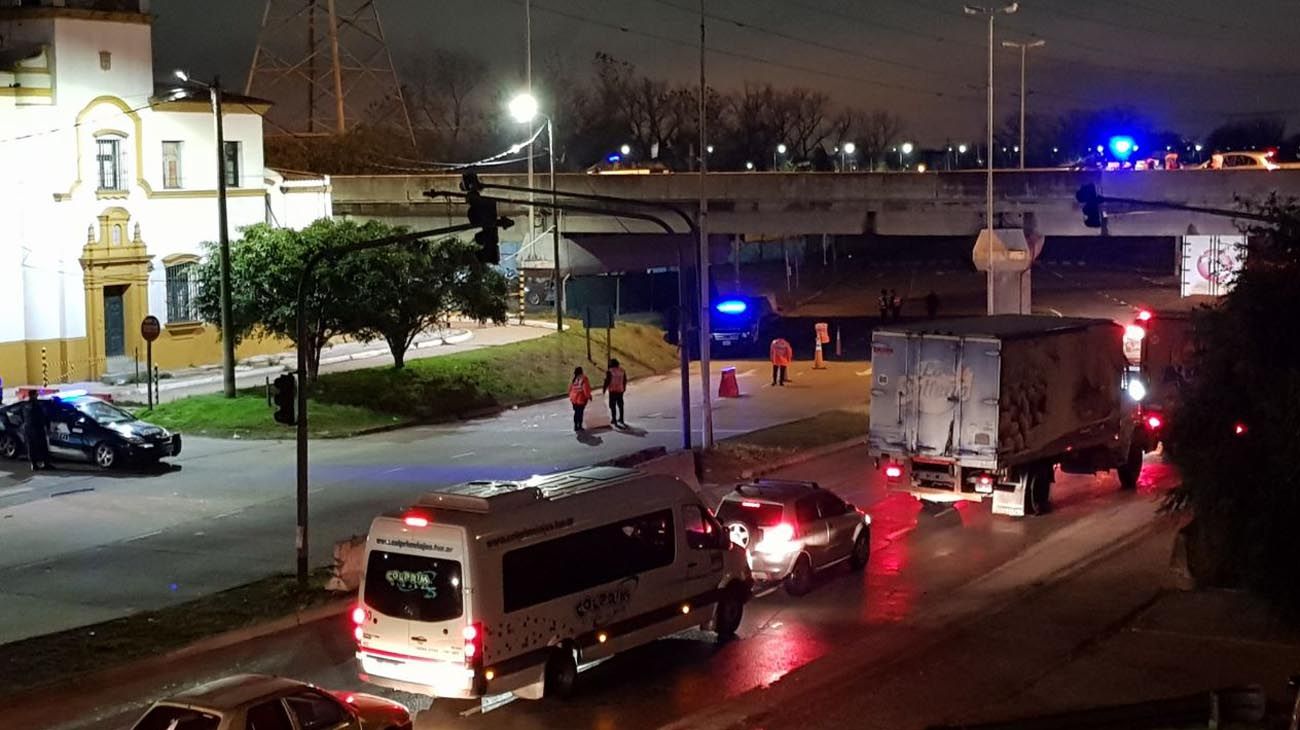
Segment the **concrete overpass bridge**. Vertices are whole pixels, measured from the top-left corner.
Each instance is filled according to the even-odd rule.
[[[818,235],[975,236],[985,223],[985,172],[972,170],[956,172],[834,173],[711,173],[706,177],[710,232],[718,234],[781,236]],[[1195,170],[1125,171],[1004,170],[995,172],[995,227],[1031,229],[1044,236],[1097,236],[1098,230],[1086,228],[1074,194],[1081,185],[1092,182],[1104,196],[1134,198],[1234,210],[1238,199],[1261,200],[1274,191],[1284,197],[1300,197],[1300,170]],[[458,175],[398,176],[337,176],[332,179],[335,214],[380,219],[417,226],[463,219],[464,209],[459,200],[425,198],[426,189],[458,190]],[[597,175],[559,174],[556,186],[563,191],[600,194],[676,204],[693,214],[698,200],[698,178],[695,174]],[[1103,236],[1170,236],[1238,233],[1235,220],[1174,210],[1123,211],[1112,206]],[[658,233],[659,229],[643,221],[567,213],[561,226],[566,234]],[[525,175],[481,175],[483,182],[524,186]],[[517,219],[527,217],[523,207],[504,206],[500,213]],[[547,176],[536,176],[537,187],[546,187]]]

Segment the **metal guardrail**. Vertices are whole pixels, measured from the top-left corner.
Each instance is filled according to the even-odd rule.
[[[1212,730],[1242,723],[1260,723],[1265,719],[1266,701],[1264,690],[1256,685],[1226,688],[1179,697],[1130,704],[1098,707],[1002,722],[932,726],[926,730],[1181,730],[1185,728],[1207,728]]]

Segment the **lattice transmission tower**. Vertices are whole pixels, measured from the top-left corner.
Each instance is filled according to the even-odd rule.
[[[245,86],[245,93],[275,102],[269,114],[272,126],[294,135],[341,134],[360,123],[400,125],[414,144],[414,133],[400,82],[394,67],[374,0],[266,0],[256,47]]]

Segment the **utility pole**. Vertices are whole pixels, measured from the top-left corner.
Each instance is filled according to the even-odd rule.
[[[714,438],[711,405],[710,348],[712,339],[711,335],[710,310],[711,306],[709,269],[710,263],[707,221],[708,204],[706,187],[707,177],[707,148],[706,109],[707,105],[705,0],[700,0],[699,95],[699,200],[698,226],[699,230],[698,276],[699,280],[699,330],[702,398],[702,447],[707,450],[714,447]]]
[[[1046,41],[1040,39],[1030,42],[1024,42],[1002,41],[1002,47],[1020,50],[1020,99],[1019,122],[1019,169],[1025,169],[1026,141],[1026,97],[1027,93],[1026,76],[1027,50],[1046,46]]]
[[[225,148],[222,99],[222,92],[219,77],[214,79],[209,88],[215,127],[217,167],[217,191],[220,269],[220,305],[222,356],[223,393],[226,398],[236,398],[235,363],[235,339],[233,329],[230,247],[228,224],[227,195],[227,184],[225,166]]]

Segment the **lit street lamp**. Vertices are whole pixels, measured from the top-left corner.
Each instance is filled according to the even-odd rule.
[[[899,149],[900,153],[899,157],[900,167],[905,169],[904,157],[911,155],[914,149],[912,142],[904,142]]]
[[[1003,48],[1019,49],[1021,54],[1021,62],[1020,66],[1021,74],[1020,109],[1019,131],[1020,137],[1019,154],[1019,169],[1025,169],[1025,130],[1026,108],[1026,67],[1027,53],[1028,49],[1041,48],[1047,44],[1044,40],[1041,39],[1026,43],[1020,43],[1009,41],[1002,41]]]
[[[843,171],[848,169],[846,165],[846,160],[851,163],[855,162],[856,144],[851,141],[844,143],[841,148],[841,170]]]
[[[773,170],[778,170],[780,167],[780,159],[786,155],[788,148],[786,144],[780,142],[776,148],[773,157]]]
[[[631,153],[631,147],[627,144],[623,144],[620,148],[620,152],[623,157],[628,157]]]
[[[960,144],[957,148],[957,165],[958,169],[962,169],[962,156],[967,152],[968,148],[966,144]]]
[[[552,210],[553,276],[556,321],[558,333],[563,331],[563,289],[560,276],[560,238],[558,200],[556,181],[553,123],[549,115],[542,114],[537,100],[529,93],[525,92],[514,97],[508,104],[508,110],[512,118],[520,124],[530,124],[530,140],[531,136],[531,122],[540,114],[546,124],[548,143],[549,170]],[[530,229],[528,245],[532,245],[535,232]],[[624,145],[623,150],[629,150],[628,146]],[[531,179],[528,186],[532,188]],[[520,253],[524,250],[522,243]]]
[[[748,160],[745,164],[745,166],[747,171],[753,171],[755,166],[753,162]]]
[[[974,16],[983,15],[988,19],[987,128],[986,218],[988,254],[987,289],[987,313],[992,316],[995,312],[993,257],[994,232],[993,179],[993,139],[995,122],[994,115],[994,21],[998,14],[1010,15],[1018,11],[1018,2],[1013,2],[1003,7],[998,8],[968,5],[964,6],[964,13]]]
[[[226,158],[225,153],[222,94],[219,77],[210,84],[192,79],[184,70],[176,70],[173,75],[184,84],[208,91],[210,96],[215,129],[217,166],[217,191],[219,239],[220,320],[221,324],[223,390],[225,398],[234,398],[236,394],[235,371],[235,339],[233,331],[231,295],[231,270],[227,204],[227,185],[225,167]],[[179,90],[172,98],[179,98],[185,95],[184,90]],[[298,347],[304,347],[305,343],[299,343]],[[304,382],[299,387],[306,387]]]

